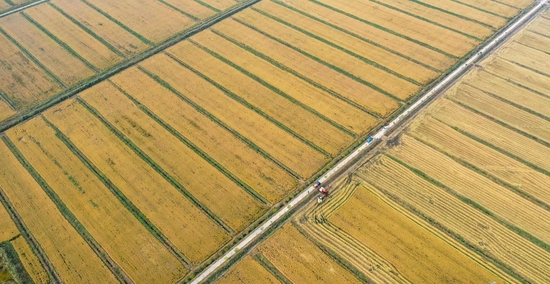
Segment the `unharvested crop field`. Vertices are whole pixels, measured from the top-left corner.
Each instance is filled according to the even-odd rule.
[[[0,19],[0,43],[6,43],[0,54],[0,119],[40,106],[48,107],[0,134],[0,193],[18,225],[12,242],[24,267],[36,282],[59,281],[85,283],[100,278],[104,282],[171,283],[189,280],[275,210],[323,170],[414,99],[416,95],[528,5],[524,1],[491,9],[486,2],[476,9],[456,1],[442,1],[438,7],[407,1],[263,0],[93,85],[61,102],[50,105],[48,100],[129,60],[189,28],[243,2],[230,0],[166,0],[145,2],[93,0],[52,0]],[[482,255],[406,211],[390,214],[397,206],[371,187],[362,185],[363,195],[348,194],[337,202],[328,221],[315,222],[315,214],[287,225],[225,276],[223,281],[251,283],[251,271],[274,281],[356,283],[367,277],[382,281],[413,281],[440,272],[438,280],[455,279],[450,267],[457,266],[466,283],[511,278],[498,262],[485,262]],[[486,172],[468,168],[460,173],[466,177],[476,170],[476,178],[464,183],[430,166],[444,155],[438,152],[424,160],[414,159],[413,150],[394,155],[420,168],[486,208],[494,215],[477,214],[514,235],[502,243],[542,249],[530,252],[544,260],[544,249],[532,241],[548,242],[548,227],[536,225],[547,222],[549,192],[537,188],[547,181],[550,164],[540,154],[550,142],[550,133],[536,126],[548,120],[548,109],[542,105],[549,96],[526,100],[503,95],[480,97],[471,85],[445,100],[451,106],[461,110],[449,116],[456,120],[478,108],[488,128],[498,126],[516,141],[503,150],[532,160],[529,164],[514,156],[504,155],[526,169],[535,170],[528,176]],[[527,48],[544,50],[544,43],[531,30],[523,45],[511,46],[501,53],[503,64],[489,63],[479,74],[493,72],[505,77],[511,67],[529,70],[528,80],[518,85],[499,78],[521,90],[522,98],[531,98],[530,91],[547,92],[545,62],[525,68],[529,58],[512,54]],[[387,214],[394,231],[378,231],[387,240],[374,249],[362,230],[352,231],[354,219],[369,227],[375,220],[360,220],[360,215]],[[431,246],[426,260],[419,260],[420,251],[409,243],[399,247],[404,259],[393,257],[390,242],[400,242],[397,227],[408,227],[406,238]],[[477,183],[499,189],[499,194],[489,199],[470,188]],[[523,205],[523,213],[504,209],[506,201]],[[371,201],[379,203],[361,211],[352,208]],[[425,273],[411,262],[437,267]],[[503,152],[493,148],[486,155],[497,159]],[[534,268],[521,270],[522,277],[536,270],[537,261],[531,261]],[[482,81],[478,88],[502,84]],[[448,262],[434,260],[444,255],[451,256]],[[465,205],[465,214],[478,211]],[[501,124],[486,116],[500,116]],[[329,243],[316,240],[325,234]],[[544,52],[538,50],[527,55],[538,56]],[[474,97],[461,99],[462,92]],[[473,12],[471,18],[459,13]],[[459,161],[452,169],[464,167]]]
[[[548,92],[550,77],[546,63],[550,61],[550,55],[542,50],[545,36],[532,32],[545,19],[540,16],[468,74],[403,129],[404,133],[397,133],[371,158],[350,175],[334,183],[331,195],[320,205],[313,201],[281,228],[245,256],[246,261],[238,262],[217,280],[220,284],[229,279],[244,279],[243,268],[257,266],[253,261],[259,262],[272,276],[295,283],[301,283],[302,279],[290,279],[285,263],[262,262],[266,255],[273,254],[280,258],[301,255],[319,248],[328,257],[360,279],[376,282],[417,283],[423,282],[444,283],[530,282],[543,283],[550,281],[548,266],[550,262],[550,170],[548,158],[550,154],[550,99]],[[315,248],[290,244],[299,237],[305,237]],[[318,277],[327,268],[321,265]]]

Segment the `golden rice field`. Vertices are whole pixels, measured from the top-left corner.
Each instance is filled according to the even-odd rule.
[[[268,272],[283,283],[307,283],[304,279],[292,278],[294,273],[308,270],[291,260],[277,264],[274,259],[297,258],[320,249],[323,255],[364,282],[421,283],[503,283],[510,282],[547,283],[550,279],[548,267],[550,260],[550,169],[548,158],[550,154],[549,130],[550,126],[550,73],[546,63],[550,61],[550,54],[543,49],[544,36],[532,32],[544,18],[539,16],[490,57],[486,59],[405,127],[404,133],[397,133],[388,139],[380,152],[347,177],[335,182],[331,189],[333,193],[320,205],[313,201],[240,261],[218,276],[217,283],[245,283],[248,279],[247,271]],[[314,273],[321,283],[337,283],[336,278],[322,276],[332,262],[327,262]],[[294,239],[306,238],[309,246],[293,244]],[[278,258],[265,260],[270,253]]]
[[[227,0],[163,0],[157,1],[51,0],[0,19],[0,121],[41,105],[48,108],[0,133],[0,246],[12,247],[29,278],[36,282],[95,283],[176,283],[190,280],[314,178],[388,118],[408,104],[422,90],[529,5],[532,1],[508,0],[492,7],[488,1],[408,1],[264,0],[225,19],[200,32],[161,51],[59,103],[48,105],[48,100],[94,78],[202,22],[245,1]],[[550,193],[539,188],[547,181],[550,164],[543,154],[550,143],[550,132],[540,124],[548,121],[548,61],[531,59],[547,53],[542,16],[493,60],[488,61],[425,118],[466,131],[493,145],[480,156],[468,150],[469,143],[444,146],[448,138],[439,139],[443,152],[421,141],[420,125],[402,138],[402,146],[394,147],[378,163],[391,169],[398,160],[420,169],[439,183],[409,174],[425,191],[443,187],[441,199],[499,233],[494,237],[460,223],[460,218],[445,215],[446,232],[405,208],[360,174],[325,206],[307,212],[278,231],[219,279],[226,283],[255,283],[257,274],[267,281],[355,283],[370,279],[377,281],[409,282],[433,276],[434,281],[482,282],[548,279],[537,271],[546,258],[549,229],[546,224]],[[482,235],[483,250],[493,242],[499,246],[485,255],[471,248]],[[483,88],[517,91],[517,95],[480,95]],[[384,241],[372,248],[376,236],[364,233],[367,226],[373,226]],[[514,256],[500,248],[505,246],[530,248]],[[498,194],[489,197],[471,187],[497,188]],[[449,152],[456,151],[477,165],[468,167]],[[450,165],[456,176],[435,165],[442,159]],[[383,223],[361,217],[371,215],[385,217]],[[523,174],[509,173],[508,161]],[[429,156],[415,157],[415,151],[431,151]],[[475,201],[476,206],[462,202],[458,195]],[[509,274],[508,266],[517,267],[518,276]],[[509,203],[519,204],[522,210],[509,208]],[[386,181],[383,170],[376,180]],[[469,125],[483,120],[483,127]],[[494,81],[481,78],[490,73]],[[465,237],[458,240],[450,231]],[[507,136],[513,143],[501,142]]]

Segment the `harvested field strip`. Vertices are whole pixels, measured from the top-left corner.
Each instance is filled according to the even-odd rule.
[[[509,184],[523,195],[529,195],[545,204],[544,209],[550,204],[550,189],[546,187],[550,182],[550,177],[545,175],[530,168],[523,164],[463,135],[429,117],[425,117],[423,122],[411,129],[410,134],[425,144],[445,154],[463,162],[472,165],[476,171],[484,175],[487,174],[495,177]]]
[[[387,0],[371,0],[378,4],[430,23],[450,30],[471,38],[481,41],[494,33],[494,29],[489,27],[447,14],[438,10],[431,9],[427,7],[414,2],[401,0],[395,0],[391,1]]]
[[[106,40],[102,38],[97,34],[90,29],[89,27],[78,21],[53,3],[52,2],[48,2],[49,5],[63,16],[72,23],[81,29],[86,33],[102,44],[106,47],[113,53],[120,58],[113,57],[114,59],[119,60],[126,57],[126,55]]]
[[[56,10],[61,11],[69,18],[79,23],[79,26],[83,26],[96,34],[98,38],[102,38],[126,56],[131,56],[141,52],[148,48],[147,44],[143,42],[139,38],[123,27],[112,21],[108,17],[87,5],[83,1],[60,0],[53,0],[48,3],[53,6]]]
[[[408,136],[403,136],[403,146],[388,152],[389,156],[428,181],[452,194],[466,203],[490,216],[505,226],[544,248],[550,251],[549,241],[550,219],[550,212],[536,205],[485,177],[461,165],[435,150]],[[517,207],[512,208],[508,205],[516,203]],[[443,164],[447,165],[445,168],[439,167]]]
[[[263,31],[259,28],[250,24],[238,18],[243,14],[239,14],[233,17],[234,20],[253,30],[258,32],[267,38],[273,40],[282,45],[291,49],[308,58],[321,64],[355,81],[360,84],[364,85],[373,90],[388,97],[389,98],[401,102],[412,94],[408,92],[413,92],[421,88],[420,87],[407,82],[403,83],[413,87],[412,87],[414,91],[398,92],[394,91],[393,93],[365,80],[365,74],[358,71],[352,71],[350,72],[341,68],[344,66],[338,66],[332,63],[341,64],[340,61],[350,64],[345,67],[357,66],[357,63],[347,62],[348,60],[354,61],[358,60],[352,57],[350,60],[349,56],[343,55],[349,59],[347,60],[340,57],[339,61],[331,62],[326,61],[314,55],[308,53],[301,49],[302,48],[311,46],[315,46],[315,43],[308,43],[301,47],[294,46],[282,40]],[[367,66],[366,64],[358,63],[361,65],[370,69],[368,72],[378,73],[383,71]],[[304,39],[297,39],[296,42],[299,43],[308,42]],[[406,89],[404,86],[398,85],[399,89]],[[334,52],[339,53],[333,50],[325,52]],[[271,31],[273,32],[277,31],[276,29]],[[314,49],[311,51],[315,51],[318,49]],[[265,26],[263,25],[258,24],[256,25]],[[363,72],[367,72],[367,71],[363,70]]]
[[[452,1],[474,8],[480,9],[481,11],[485,11],[492,14],[507,18],[511,18],[515,16],[519,13],[522,8],[518,8],[512,7],[506,4],[500,3],[496,1],[490,0],[452,0]],[[531,0],[527,2],[532,2]]]
[[[279,81],[277,87],[263,80],[262,78],[258,77],[262,72],[258,74],[252,73],[238,65],[217,53],[209,49],[193,40],[188,40],[203,51],[211,55],[217,59],[229,65],[245,75],[259,83],[285,99],[296,105],[326,122],[337,128],[349,136],[356,137],[356,133],[332,120],[325,116],[325,114],[320,112],[306,104],[305,104],[279,89],[279,84],[284,83]],[[247,58],[240,58],[237,54],[245,56],[243,57],[253,56],[237,46],[214,34],[208,32],[207,36],[211,37],[217,37],[217,42],[225,42],[229,45],[224,45],[222,52],[226,49],[229,56],[233,56],[233,59],[246,61]],[[268,71],[271,67],[275,72],[279,71],[271,65],[267,64],[263,66],[251,67],[247,66],[245,62],[245,66],[252,69],[259,68],[264,72]],[[261,59],[256,59],[255,63],[259,62],[264,63]],[[280,76],[273,79],[276,80],[280,80]],[[288,74],[290,78],[298,79]],[[265,76],[269,78],[273,76]],[[236,53],[232,52],[236,50]]]
[[[3,30],[11,36],[12,42],[17,43],[31,54],[54,74],[63,84],[68,86],[73,85],[95,74],[93,70],[50,37],[45,33],[30,22],[21,14],[15,14],[0,19],[0,25]]]
[[[21,261],[28,271],[30,271],[35,278],[40,278],[44,279],[44,283],[48,281],[61,281],[55,269],[42,248],[21,218],[19,214],[15,209],[9,200],[3,188],[0,185],[0,202],[6,210],[6,216],[2,216],[13,222],[12,224],[16,226],[17,232],[21,234],[22,238],[21,237],[11,241],[18,253],[24,252],[29,255],[25,258],[25,254],[20,256]],[[17,239],[19,239],[20,246],[16,246]],[[28,268],[32,266],[32,270]]]
[[[336,47],[363,60],[376,67],[387,71],[423,84],[427,83],[438,76],[438,72],[431,68],[413,61],[405,56],[396,53],[369,40],[365,40],[349,32],[322,20],[305,14],[298,10],[278,2],[268,1],[256,4],[253,8],[268,14],[283,22],[296,28],[318,39],[331,44]]]
[[[118,200],[127,210],[131,212],[146,229],[156,238],[182,263],[187,265],[190,263],[183,254],[175,248],[159,230],[115,185],[94,165],[90,161],[70,140],[69,138],[59,131],[59,129],[44,117],[41,118],[48,124],[46,125],[56,131],[55,136],[64,143],[67,148],[89,169],[103,184]],[[74,182],[74,177],[69,177],[70,180]]]
[[[529,31],[525,31],[518,37],[516,37],[515,42],[519,43],[526,46],[530,47],[539,51],[544,52],[550,55],[550,37],[544,37]]]
[[[86,5],[94,10],[100,14],[104,17],[111,21],[137,38],[143,43],[147,45],[154,46],[155,44],[154,42],[148,39],[142,35],[133,30],[128,26],[124,24],[109,14],[105,12],[99,8],[97,6],[86,0],[82,0],[80,1],[86,4]]]
[[[318,57],[337,66],[339,64],[338,60],[333,62],[332,57],[342,58],[347,58],[358,65],[362,65],[350,57],[354,57],[362,61],[368,65],[377,68],[375,69],[368,68],[373,71],[373,77],[375,73],[383,74],[382,76],[396,77],[418,86],[423,84],[414,79],[401,74],[393,70],[374,61],[364,57],[331,41],[324,38],[325,34],[320,29],[324,29],[323,25],[314,21],[308,19],[296,13],[284,11],[282,7],[277,5],[272,2],[260,2],[269,5],[262,10],[257,8],[263,5],[256,5],[249,10],[247,14],[243,12],[236,17],[255,27],[264,31],[284,42],[293,46],[307,53]],[[384,88],[391,89],[382,82],[374,83]],[[303,44],[307,41],[318,48],[311,49],[308,44]],[[310,22],[305,26],[297,20],[305,20]],[[328,59],[324,53],[331,54]],[[347,53],[345,56],[341,52]],[[313,32],[307,31],[312,29]],[[324,52],[319,52],[324,49]]]
[[[0,186],[4,195],[3,199],[9,199],[12,208],[16,208],[19,215],[18,219],[27,229],[19,228],[21,232],[33,232],[31,240],[26,237],[31,247],[44,264],[52,281],[69,283],[84,282],[92,283],[99,278],[111,283],[118,282],[115,277],[63,215],[41,187],[11,152],[3,142],[0,146],[0,164],[2,171],[0,175]],[[71,263],[70,269],[65,263]],[[77,253],[61,253],[63,252],[79,252]],[[25,188],[24,192],[20,188]]]
[[[250,185],[271,203],[277,202],[287,193],[297,185],[296,180],[275,163],[264,157],[239,139],[207,117],[180,100],[169,90],[162,87],[149,77],[136,69],[130,69],[112,78],[115,86],[138,106],[144,112],[171,132],[181,140],[191,145],[206,156],[211,157],[212,161],[218,163],[229,172],[244,182]]]
[[[277,93],[272,85],[266,86],[244,74],[237,69],[229,67],[222,61],[188,41],[178,44],[177,49],[173,49],[169,52],[187,68],[193,71],[232,98],[265,117],[308,145],[325,154],[335,155],[352,142],[354,137],[347,132],[338,128],[284,97],[289,95]]]
[[[337,283],[360,283],[353,274],[347,271],[313,244],[293,226],[290,224],[286,224],[264,243],[258,249],[278,270],[294,283],[310,283],[314,282]],[[325,269],[318,269],[321,267]]]
[[[520,45],[514,42],[509,44],[505,49],[499,52],[499,57],[509,61],[517,64],[523,67],[534,71],[549,78],[550,78],[550,54],[545,53],[526,46]]]
[[[492,15],[450,0],[446,0],[442,1],[438,0],[412,0],[415,2],[433,9],[437,10],[465,19],[478,23],[486,25],[497,29],[503,26],[506,22],[506,18],[500,16]]]
[[[281,93],[289,99],[309,111],[322,117],[338,126],[350,134],[355,135],[359,135],[364,133],[373,127],[377,122],[376,118],[344,101],[334,97],[330,94],[312,86],[290,73],[285,71],[254,55],[221,37],[209,31],[204,31],[193,37],[192,42],[204,50],[216,57],[233,66],[247,75]]]
[[[9,242],[13,247],[19,258],[19,259],[27,273],[29,274],[34,283],[48,283],[48,276],[45,269],[41,265],[39,258],[34,254],[31,248],[24,237],[20,237],[16,239]]]
[[[214,86],[179,64],[167,56],[155,56],[155,60],[148,60],[141,63],[142,68],[147,68],[149,74],[160,77],[152,77],[157,81],[177,94],[183,99],[196,105],[195,108],[199,107],[199,111],[217,120],[226,129],[231,129],[249,141],[253,141],[252,145],[256,145],[268,153],[300,176],[309,177],[326,163],[329,158],[289,134],[251,110],[235,102]],[[193,82],[193,84],[186,83]]]
[[[133,151],[138,156],[145,162],[149,164],[156,172],[162,176],[176,188],[181,192],[198,207],[200,208],[221,227],[228,233],[231,234],[234,232],[230,225],[225,222],[227,222],[226,218],[217,216],[215,213],[195,197],[171,174],[160,165],[147,153],[140,148],[123,133],[113,125],[94,108],[89,104],[81,99],[77,101],[86,109],[119,139]],[[145,130],[140,129],[136,124],[137,129],[142,135],[147,137],[151,134]]]
[[[538,17],[535,21],[528,25],[527,30],[531,31],[539,35],[546,37],[550,37],[550,30],[549,32],[548,27],[550,24],[550,19]]]
[[[257,261],[250,256],[246,256],[241,260],[219,279],[215,282],[222,284],[233,284],[237,283],[246,284],[277,284],[282,283],[268,271]]]
[[[383,117],[388,115],[399,107],[399,102],[372,89],[367,86],[348,77],[312,59],[305,56],[300,53],[253,30],[235,21],[225,21],[213,27],[215,32],[237,43],[248,51],[260,56],[262,55],[283,66],[313,81],[317,82],[329,90],[334,92]]]
[[[203,20],[212,16],[216,15],[216,12],[204,6],[193,0],[162,0],[162,2],[170,5],[196,18],[196,19]]]
[[[26,15],[27,20],[34,21],[34,25],[41,26],[42,31],[52,34],[50,37],[57,38],[59,42],[63,42],[65,48],[78,57],[79,56],[96,69],[105,69],[118,62],[122,59],[107,46],[96,38],[80,28],[50,5],[44,5],[25,10],[21,15]]]
[[[400,37],[421,45],[445,55],[457,59],[463,56],[477,45],[478,41],[459,34],[406,15],[401,15],[397,16],[398,12],[371,2],[340,2],[333,0],[311,0],[316,3],[356,18],[379,29],[396,35]]]
[[[534,141],[485,118],[459,106],[457,104],[445,99],[440,101],[439,109],[433,109],[429,112],[433,117],[452,127],[456,130],[467,133],[476,138],[505,151],[512,155],[519,157],[524,161],[528,161],[528,163],[534,165],[545,174],[550,175],[550,160],[545,157],[550,156],[550,149]]]
[[[114,87],[107,85],[112,90],[110,96],[105,96],[103,92],[83,96],[84,105],[121,139],[128,145],[132,145],[148,159],[152,160],[166,174],[176,181],[204,206],[208,208],[235,231],[240,231],[259,216],[265,208],[255,192],[248,192],[230,179],[196,153],[190,148],[182,146],[176,137],[153,121],[145,114],[140,111],[131,101],[119,93],[113,97]],[[201,175],[195,175],[197,171],[201,171]],[[239,207],[233,206],[240,203]],[[220,194],[225,198],[219,198]]]
[[[387,30],[383,31],[370,23],[360,18],[344,12],[324,5],[318,5],[313,2],[298,0],[286,0],[283,2],[279,0],[271,0],[278,4],[292,9],[311,18],[330,24],[365,41],[370,42],[402,56],[408,59],[414,59],[440,72],[450,67],[455,61],[454,57],[449,57],[426,47],[398,36]]]
[[[460,282],[467,283],[496,281],[498,277],[462,252],[460,248],[456,248],[412,220],[394,209],[364,187],[360,186],[349,201],[329,218],[331,224],[358,240],[360,243],[367,244],[371,250],[396,267],[394,272],[414,283],[421,282],[426,279],[430,279],[436,282]]]
[[[56,139],[61,136],[43,120],[35,119],[12,130],[8,135],[28,161],[30,166],[38,172],[59,198],[75,216],[87,230],[92,238],[103,248],[105,254],[111,258],[115,268],[126,273],[120,280],[125,281],[137,280],[152,281],[160,279],[158,275],[163,275],[163,281],[173,281],[182,277],[187,271],[169,251],[133,216],[133,212],[121,206],[117,198],[88,167],[81,162],[77,154],[70,153],[74,150],[65,146],[64,139]],[[144,252],[144,246],[152,248]]]
[[[94,71],[94,72],[98,72],[99,70],[87,60],[84,58],[79,54],[72,48],[49,31],[24,12],[20,12],[21,17],[22,16],[28,21],[41,31],[71,54],[73,56],[78,59],[83,63],[87,66],[86,67]]]
[[[3,136],[2,139],[7,146],[16,157],[19,162],[24,166],[33,178],[40,186],[48,196],[62,215],[80,235],[103,263],[120,282],[126,283],[131,282],[130,278],[119,266],[106,252],[104,248],[97,241],[82,223],[74,214],[66,204],[40,174],[36,170],[23,155],[23,154],[7,136]]]
[[[114,2],[101,0],[85,0],[85,2],[93,5],[107,14],[121,22],[132,30],[149,40],[155,43],[159,43],[171,37],[175,34],[188,28],[195,23],[192,19],[157,1],[134,2],[118,1]]]
[[[528,69],[523,68],[517,65],[504,60],[502,59],[496,58],[484,67],[484,71],[488,72],[507,82],[509,84],[501,85],[507,87],[511,84],[532,92],[537,95],[550,99],[550,84],[545,76],[537,73]],[[506,88],[500,88],[503,90],[497,93],[506,92],[516,93]],[[472,79],[468,83],[474,84]],[[523,93],[525,91],[518,91],[519,93]],[[478,88],[480,85],[475,84]]]
[[[550,119],[541,118],[523,110],[519,109],[496,98],[490,96],[474,88],[465,85],[461,85],[455,94],[446,97],[450,99],[456,103],[465,107],[509,129],[511,129],[540,143],[550,148],[550,130],[542,125],[550,123]]]
[[[18,46],[13,44],[14,40],[10,37],[0,28],[0,56],[4,60],[0,66],[0,97],[2,97],[0,104],[8,103],[3,108],[7,107],[5,110],[0,111],[0,113],[9,113],[9,108],[15,110],[33,103],[53,93],[57,93],[61,88],[51,76],[47,69],[42,69],[44,66],[25,50],[19,49]]]
[[[202,4],[204,4],[208,6],[213,8],[219,12],[226,10],[231,7],[243,0],[194,0]]]
[[[455,197],[418,176],[398,163],[384,156],[376,165],[361,169],[358,175],[367,182],[383,192],[435,226],[451,235],[457,240],[492,262],[515,278],[521,281],[528,281],[546,282],[550,280],[550,272],[543,268],[550,259],[550,253],[523,238],[484,214],[476,210]]]
[[[276,283],[290,284],[294,283],[290,280],[282,273],[267,259],[260,253],[256,252],[254,256],[254,258],[259,265],[270,274],[270,276],[275,278],[278,282]]]
[[[118,188],[143,214],[153,224],[181,251],[193,262],[199,262],[217,250],[221,245],[229,240],[229,236],[202,212],[201,208],[195,207],[193,200],[189,201],[185,192],[181,192],[159,174],[150,168],[149,164],[138,157],[133,150],[128,147],[81,105],[74,100],[60,105],[45,114],[48,119],[57,126],[70,141],[76,147],[89,159],[90,165],[94,165],[106,177],[101,180],[109,183],[111,188]],[[184,233],[193,230],[194,234],[186,234],[186,238],[180,238]],[[151,196],[155,196],[155,203],[151,202]]]
[[[550,98],[545,97],[524,88],[518,86],[492,74],[481,70],[478,77],[472,77],[468,81],[463,83],[464,86],[468,86],[491,97],[496,98],[532,114],[547,120],[550,119]]]

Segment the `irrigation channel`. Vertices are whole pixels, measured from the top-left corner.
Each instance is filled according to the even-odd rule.
[[[383,137],[393,130],[401,131],[405,128],[395,130],[414,117],[420,110],[424,108],[453,85],[463,76],[471,70],[476,64],[496,50],[500,46],[531,20],[547,5],[549,0],[540,0],[521,16],[499,32],[453,71],[441,80],[423,95],[414,103],[404,110],[395,118],[372,135],[372,138],[358,146],[356,149],[318,179],[322,183],[326,183],[349,172],[359,162],[360,158],[364,156],[378,144],[382,141]],[[243,250],[256,243],[255,241],[266,233],[270,228],[291,215],[287,213],[295,210],[304,205],[304,201],[309,200],[317,191],[312,184],[303,191],[290,201],[275,214],[263,223],[221,257],[210,265],[192,280],[191,284],[198,284],[207,279],[215,272]]]

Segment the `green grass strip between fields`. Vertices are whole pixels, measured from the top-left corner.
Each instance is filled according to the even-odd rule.
[[[214,80],[201,73],[197,70],[180,60],[176,57],[169,53],[165,53],[170,57],[184,67],[190,70],[197,75],[217,88],[229,97],[233,99],[244,106],[252,110],[277,126],[305,144],[314,149],[320,153],[328,157],[333,157],[330,153],[323,149],[319,146],[308,140],[284,124],[269,115],[262,110],[231,91],[220,84]]]
[[[13,111],[17,111],[20,107],[12,98],[1,90],[0,91],[0,100],[5,102]]]
[[[205,2],[201,0],[193,0],[203,6],[208,8],[212,10],[217,13],[219,13],[222,11],[218,9]]]
[[[529,91],[535,94],[545,98],[550,99],[550,94],[546,94],[539,91],[531,88],[527,86],[517,82],[509,78],[503,77],[501,75],[485,70],[484,71],[496,77],[506,81],[509,83],[521,88]]]
[[[83,30],[105,46],[117,55],[123,58],[126,58],[126,55],[107,41],[95,33],[89,28],[85,25],[78,21],[70,15],[63,10],[57,6],[52,2],[48,1],[47,3],[53,8],[60,13],[74,24]]]
[[[263,15],[280,23],[298,31],[308,36],[324,43],[343,52],[360,60],[378,69],[382,70],[399,78],[407,81],[418,86],[422,86],[423,84],[411,78],[394,71],[389,68],[356,53],[338,45],[322,37],[307,31],[293,24],[283,20],[264,11],[253,7],[249,8]]]
[[[494,117],[490,115],[471,107],[465,103],[456,100],[451,98],[446,98],[449,100],[466,109],[491,121],[494,122],[503,127],[513,131],[538,143],[549,148],[550,148],[550,143],[534,135],[528,133],[510,125],[502,121],[498,117]]]
[[[485,13],[501,18],[506,19],[508,20],[509,18],[494,12],[478,7],[474,5],[469,4],[461,1],[455,0],[449,0],[451,1],[460,4]]]
[[[417,136],[411,136],[411,137],[429,147],[441,153],[450,158],[461,165],[472,170],[498,184],[502,186],[507,188],[513,192],[530,201],[538,206],[542,207],[546,210],[550,211],[550,205],[528,193],[521,189],[521,188],[499,178],[487,171],[459,157],[447,152],[443,149],[436,146],[428,141],[421,138]]]
[[[283,284],[293,284],[293,282],[288,278],[274,265],[264,256],[259,252],[255,252],[253,257],[255,261],[261,265],[262,267],[276,278]]]
[[[185,11],[169,3],[164,0],[159,0],[159,2],[180,13],[196,22],[198,22],[202,19],[200,19]]]
[[[355,75],[320,58],[310,54],[304,51],[299,48],[292,45],[253,26],[241,20],[236,18],[232,18],[232,19],[253,30],[299,53],[317,62],[330,68],[339,73],[348,77],[353,80],[366,86],[388,97],[401,103],[404,101],[387,91],[371,83],[360,78]]]
[[[50,70],[36,58],[36,57],[20,44],[12,37],[0,27],[0,34],[4,35],[7,38],[16,46],[23,53],[34,63],[38,66],[50,77],[58,84],[63,88],[67,87],[59,77],[58,77]]]
[[[13,206],[13,204],[9,201],[8,197],[5,193],[4,189],[0,185],[0,204],[2,204],[6,210],[19,232],[23,237],[31,249],[33,253],[38,259],[41,265],[44,269],[48,277],[50,282],[61,283],[61,279],[59,277],[56,270],[41,246],[34,236],[30,231],[27,226],[24,222],[19,214]]]
[[[159,84],[170,91],[174,94],[180,99],[185,102],[210,119],[231,133],[264,157],[272,161],[287,172],[297,179],[301,179],[303,178],[293,171],[281,162],[277,160],[250,140],[239,133],[227,125],[218,118],[213,115],[185,96],[180,92],[165,81],[155,74],[149,71],[141,66],[138,66],[139,69],[153,79]]]
[[[356,108],[361,110],[369,114],[378,119],[381,119],[380,115],[372,111],[341,95],[308,78],[294,70],[259,52],[248,46],[216,30],[212,29],[211,31],[216,34],[238,46],[242,48],[252,54],[268,62],[282,70],[292,74],[293,75],[315,87],[331,95],[336,98],[341,100]]]
[[[474,23],[479,24],[488,28],[494,29],[499,27],[496,27],[477,20],[467,17],[463,15],[434,6],[423,2],[419,0],[408,0],[410,1],[429,8],[435,10],[454,16]]]
[[[105,118],[94,108],[82,99],[78,98],[76,100],[83,106],[110,130],[114,134],[145,162],[149,165],[167,181],[171,184],[190,201],[201,210],[216,223],[227,233],[232,235],[234,232],[221,218],[217,216],[209,209],[204,205],[186,189],[171,175],[159,165],[135,144]]]
[[[16,6],[18,5],[13,2],[14,1],[8,0],[4,0],[6,3],[12,6]]]
[[[123,283],[130,283],[128,275],[119,267],[117,263],[113,261],[103,248],[93,237],[57,194],[27,160],[19,150],[7,136],[3,136],[2,139],[14,155],[30,174],[33,178],[40,186],[48,196],[57,208],[61,214],[86,242],[94,252],[119,281]]]
[[[382,49],[391,53],[395,55],[403,58],[437,73],[441,73],[444,72],[433,67],[419,61],[404,54],[400,53],[385,46],[375,42],[367,38],[365,38],[350,31],[344,29],[339,26],[330,23],[322,19],[307,13],[304,11],[298,9],[278,0],[271,0],[272,2],[291,10],[311,19],[321,23],[360,40]]]
[[[384,153],[384,156],[386,156],[398,163],[428,182],[441,189],[458,199],[462,202],[468,205],[481,212],[505,227],[527,240],[545,250],[550,253],[550,245],[546,244],[545,242],[534,236],[528,232],[505,220],[501,217],[489,210],[484,207],[472,199],[458,193],[458,192],[433,178],[416,168],[415,168],[399,159],[393,156],[388,153]]]
[[[99,70],[92,64],[84,58],[81,56],[73,49],[67,44],[47,30],[47,29],[37,22],[31,17],[22,11],[20,14],[32,24],[40,30],[59,45],[62,47],[72,55],[77,58],[82,62],[89,68],[93,70],[94,72],[98,72]]]
[[[481,42],[483,39],[467,33],[439,23],[431,20],[427,18],[423,17],[407,11],[390,5],[385,3],[380,2],[375,0],[370,0],[370,1],[398,12],[405,14],[423,21],[443,28],[462,35],[472,39],[474,39]]]
[[[107,18],[119,26],[133,35],[145,44],[153,46],[156,44],[143,36],[133,30],[107,13],[103,11],[93,4],[86,0],[80,0],[83,2],[93,9]]]
[[[260,78],[252,73],[232,62],[226,58],[202,45],[192,40],[188,40],[204,51],[227,64],[236,69],[245,75],[253,79],[267,88],[295,104],[299,106],[305,110],[320,118],[330,124],[349,135],[355,138],[357,137],[357,134],[325,116],[321,113],[301,102]]]
[[[258,201],[265,205],[269,205],[269,202],[260,194],[217,161],[185,137],[179,132],[152,111],[113,82],[109,80],[109,82],[130,100],[141,110],[152,119],[163,127],[187,147],[191,149],[211,165],[245,190],[250,195]]]
[[[399,37],[417,44],[424,47],[442,54],[448,57],[456,60],[461,59],[456,56],[442,50],[420,41],[399,33],[387,28],[351,14],[315,0],[308,0],[316,4],[334,11],[371,26],[383,31]],[[409,0],[414,1],[416,0]]]
[[[89,169],[122,204],[154,237],[158,240],[181,262],[185,265],[189,266],[191,262],[187,258],[184,254],[175,247],[153,223],[148,219],[146,215],[142,213],[136,205],[128,198],[125,195],[116,185],[87,158],[85,154],[80,151],[76,145],[52,123],[43,116],[41,117],[56,133],[56,137],[63,142],[68,149]]]
[[[513,267],[502,261],[490,252],[471,242],[439,222],[434,218],[421,211],[401,198],[374,184],[364,181],[367,184],[371,187],[377,190],[386,196],[391,200],[403,208],[419,217],[427,222],[435,228],[451,237],[456,241],[477,254],[491,262],[508,274],[517,280],[522,283],[531,283],[533,282],[526,279]]]

